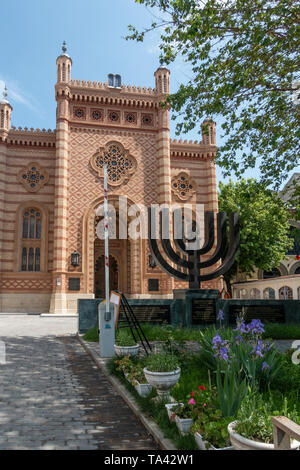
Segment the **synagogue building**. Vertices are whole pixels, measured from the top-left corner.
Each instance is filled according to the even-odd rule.
[[[202,132],[202,142],[170,139],[169,109],[160,105],[169,93],[169,69],[159,68],[154,74],[154,89],[123,85],[120,76],[110,74],[106,83],[71,79],[72,61],[64,44],[62,53],[57,59],[57,82],[55,86],[55,97],[57,105],[55,130],[19,128],[11,125],[13,111],[5,91],[0,102],[0,312],[57,313],[74,313],[77,309],[77,299],[104,296],[104,241],[96,237],[97,209],[103,202],[103,169],[106,162],[108,170],[108,199],[119,214],[119,196],[126,196],[129,204],[171,204],[196,203],[203,204],[205,211],[218,211],[215,160],[216,150],[216,133],[214,121],[206,121],[209,132]],[[153,262],[147,240],[110,239],[110,287],[124,293],[130,298],[172,298],[173,289],[188,287],[187,283],[176,280],[166,274]],[[220,278],[202,283],[201,288],[222,289]]]

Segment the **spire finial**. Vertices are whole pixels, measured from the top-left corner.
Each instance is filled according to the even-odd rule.
[[[62,51],[65,55],[67,51],[66,42],[66,41],[63,41],[62,50]]]
[[[7,97],[7,89],[6,84],[3,91],[3,99],[6,99]]]

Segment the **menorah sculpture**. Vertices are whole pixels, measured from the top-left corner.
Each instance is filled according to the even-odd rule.
[[[189,289],[199,289],[201,286],[201,282],[214,279],[226,273],[232,266],[235,261],[240,241],[239,218],[239,214],[236,212],[230,215],[229,221],[229,243],[227,240],[227,215],[224,211],[217,214],[217,242],[216,247],[210,259],[201,262],[200,257],[208,253],[214,247],[215,239],[214,213],[210,211],[205,212],[205,239],[202,248],[194,250],[188,249],[189,244],[196,241],[196,238],[190,240],[186,239],[183,234],[181,239],[175,238],[173,222],[173,235],[174,243],[178,252],[174,251],[170,239],[162,237],[163,220],[166,225],[170,226],[169,221],[170,213],[168,208],[163,208],[160,214],[160,235],[161,245],[165,255],[178,268],[174,268],[165,258],[160,251],[158,244],[157,239],[151,237],[152,233],[156,230],[156,217],[152,218],[152,210],[149,208],[148,216],[149,220],[149,243],[151,252],[157,263],[163,271],[177,279],[189,282]],[[205,274],[201,274],[201,270],[214,265],[221,260],[221,264],[216,267],[212,272]],[[181,209],[175,209],[173,219],[182,220]]]

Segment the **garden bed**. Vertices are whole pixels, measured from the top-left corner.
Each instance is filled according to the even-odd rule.
[[[210,436],[213,442],[208,442],[208,448],[212,443],[216,447],[227,446],[227,427],[230,420],[235,421],[238,416],[242,423],[240,428],[250,436],[261,435],[267,440],[272,439],[271,415],[281,414],[294,417],[296,422],[300,413],[299,391],[300,387],[300,367],[292,363],[290,350],[283,354],[269,349],[268,345],[262,346],[262,331],[258,334],[254,348],[253,338],[242,355],[244,346],[232,339],[239,333],[231,329],[222,328],[218,330],[211,328],[204,330],[179,330],[168,326],[158,327],[149,325],[146,333],[155,349],[176,356],[181,372],[180,380],[171,390],[172,399],[176,402],[185,404],[185,410],[178,409],[179,417],[170,421],[164,402],[152,400],[157,395],[154,387],[147,397],[141,397],[136,391],[136,381],[143,383],[142,372],[148,361],[144,354],[129,359],[134,366],[128,375],[127,369],[125,378],[123,368],[116,363],[123,358],[113,358],[108,365],[111,374],[115,375],[126,387],[138,403],[143,413],[154,420],[167,438],[171,440],[178,449],[187,450],[198,449],[193,434],[200,431]],[[236,358],[241,354],[238,360],[243,362],[246,352],[256,363],[256,381],[251,382],[252,392],[261,398],[257,401],[258,414],[254,414],[259,422],[262,415],[264,424],[260,429],[255,422],[248,422],[252,398],[246,403],[243,394],[248,394],[246,385],[238,376],[225,379],[226,371],[232,371]],[[176,425],[176,421],[190,418],[184,414],[189,406],[198,410],[194,416],[190,434],[181,434]],[[228,399],[230,393],[234,396],[242,395],[235,409]],[[211,409],[209,414],[199,411],[199,402]],[[219,391],[224,388],[227,402],[221,406],[222,397]],[[236,380],[236,390],[230,392],[229,384]],[[222,370],[218,381],[216,372],[220,366]],[[234,362],[226,370],[228,360]],[[250,334],[246,333],[245,337],[248,342]],[[252,380],[248,370],[248,380]],[[221,409],[228,410],[223,415]],[[271,369],[264,358],[271,364]],[[226,379],[228,387],[226,391]],[[200,394],[203,393],[203,401]]]

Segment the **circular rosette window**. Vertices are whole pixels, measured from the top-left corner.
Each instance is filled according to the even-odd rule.
[[[193,196],[196,191],[196,186],[197,188],[195,181],[185,172],[180,172],[180,173],[172,178],[171,183],[171,187],[172,191],[180,200],[184,200],[184,201],[188,200]]]
[[[115,142],[109,142],[104,148],[100,148],[98,152],[91,158],[90,163],[92,168],[97,172],[99,177],[104,177],[104,165],[107,165],[108,182],[110,185],[117,186],[127,182],[135,171],[137,167],[136,159],[119,143]]]

